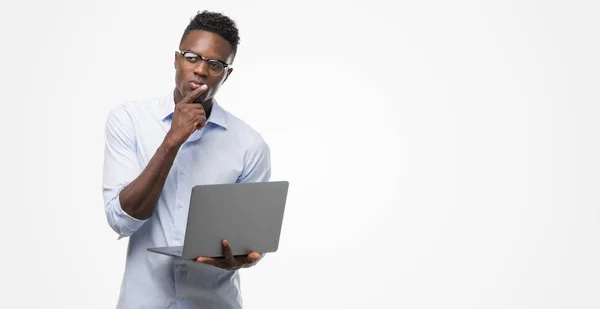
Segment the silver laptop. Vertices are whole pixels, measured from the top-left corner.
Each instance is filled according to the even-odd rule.
[[[183,246],[148,248],[147,251],[187,259],[195,259],[200,256],[209,257],[223,257],[222,240],[226,239],[230,245],[233,255],[246,255],[248,250],[260,253],[275,252],[278,248],[289,184],[286,180],[266,182],[205,185],[198,185],[192,188],[186,231]]]

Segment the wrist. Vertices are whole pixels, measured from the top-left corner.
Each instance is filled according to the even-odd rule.
[[[167,135],[163,141],[162,146],[167,152],[176,151],[181,147],[183,143],[169,134],[167,134]]]

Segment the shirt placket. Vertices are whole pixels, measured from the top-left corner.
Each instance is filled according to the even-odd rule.
[[[184,143],[178,153],[175,167],[176,171],[175,184],[175,203],[173,211],[174,220],[172,240],[176,246],[182,246],[184,241],[184,233],[183,229],[186,217],[184,206],[186,202],[185,194],[190,191],[187,187],[189,184],[189,167],[188,163],[189,152],[186,148],[187,143]],[[187,308],[186,283],[188,271],[187,266],[180,260],[176,259],[174,265],[175,288],[177,308]]]
[[[175,184],[176,194],[176,202],[173,209],[175,222],[174,221],[173,240],[176,246],[182,246],[184,241],[183,229],[185,221],[184,205],[186,200],[185,193],[189,191],[187,187],[189,183],[188,179],[189,175],[188,166],[188,151],[185,143],[178,152],[178,158],[176,168],[176,180]]]

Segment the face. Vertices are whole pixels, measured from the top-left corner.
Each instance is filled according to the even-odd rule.
[[[215,63],[210,63],[194,56],[194,54],[204,58],[215,59],[231,64],[233,60],[233,50],[229,42],[218,35],[210,32],[196,30],[192,30],[180,45],[180,51],[191,51],[193,54],[189,54],[185,57],[177,52],[175,53],[176,85],[175,98],[176,102],[180,100],[196,88],[203,84],[208,86],[207,90],[194,101],[198,103],[209,102],[217,92],[220,87],[232,72],[232,68],[225,67],[220,74],[215,74],[215,68],[220,65]]]

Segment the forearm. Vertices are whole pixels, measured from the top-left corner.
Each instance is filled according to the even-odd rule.
[[[122,190],[119,197],[122,208],[125,212],[136,219],[143,220],[150,218],[153,212],[165,183],[167,177],[181,145],[173,141],[167,137],[159,147],[154,155],[139,176]]]

